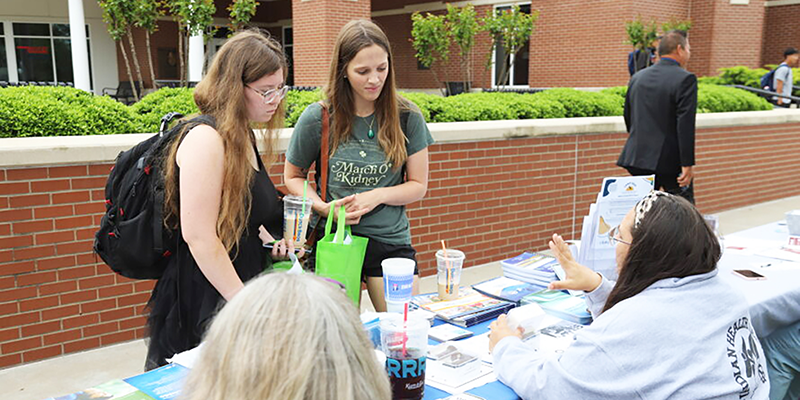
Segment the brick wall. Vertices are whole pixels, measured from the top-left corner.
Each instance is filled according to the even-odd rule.
[[[391,42],[395,68],[398,72],[396,76],[398,87],[403,88],[437,88],[437,83],[433,73],[429,70],[419,69],[411,41],[411,31],[412,27],[411,14],[398,14],[396,15],[374,17],[375,22],[383,28]],[[484,32],[476,35],[475,44],[471,52],[472,76],[472,86],[478,88],[491,86],[491,72],[485,66],[487,55],[491,46],[491,42],[489,34]],[[442,83],[448,81],[460,81],[464,79],[465,74],[462,70],[457,46],[453,45],[450,50],[450,60],[446,63],[434,63],[433,68]],[[485,16],[487,11],[492,9],[492,6],[477,6],[475,11],[479,17]],[[436,11],[431,14],[444,14],[446,11]]]
[[[348,21],[361,18],[370,19],[370,0],[292,0],[292,5],[294,50],[294,73],[295,85],[301,85],[322,86],[327,82],[329,70],[336,38],[340,30]]]
[[[5,168],[0,169],[0,368],[143,337],[143,308],[154,282],[134,281],[115,275],[91,253],[92,239],[104,209],[102,189],[111,164]],[[487,263],[524,250],[542,250],[553,231],[574,237],[603,177],[626,173],[614,165],[626,135],[619,132],[434,144],[430,150],[430,183],[426,198],[407,207],[422,275],[435,273],[434,253],[443,238],[452,247],[466,251],[466,267]],[[701,129],[697,136],[697,203],[702,212],[711,213],[800,194],[800,176],[784,173],[800,169],[799,123],[725,128]],[[282,158],[269,170],[274,183],[281,184]]]
[[[535,30],[531,37],[529,71],[529,85],[533,87],[581,87],[614,86],[626,84],[629,77],[627,70],[627,55],[631,50],[631,46],[624,43],[626,36],[624,29],[624,22],[632,18],[629,5],[623,1],[545,0],[533,2],[532,7],[540,12]]]
[[[800,32],[796,28],[796,22],[800,16],[800,4],[793,5],[766,7],[765,23],[763,29],[763,45],[762,50],[761,65],[772,64],[779,64],[783,59],[783,51],[788,47],[793,47],[800,48]]]

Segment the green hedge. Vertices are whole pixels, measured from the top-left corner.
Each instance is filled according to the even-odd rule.
[[[698,113],[705,113],[739,111],[751,111],[770,110],[774,107],[763,98],[745,90],[730,87],[701,83],[698,86]],[[605,89],[601,92],[616,96],[624,101],[627,90],[626,86]]]
[[[126,106],[106,96],[96,96],[70,87],[42,87],[27,86],[0,89],[0,137],[45,136],[156,132],[161,116],[173,110],[187,115],[198,112],[192,97],[192,89],[180,88],[165,88],[149,94],[133,106]],[[414,92],[402,93],[405,97],[418,105],[428,122],[442,122],[608,116],[622,114],[626,87],[614,87],[596,93],[564,88],[553,89],[533,94],[505,93],[471,93],[448,97]],[[714,112],[764,110],[771,109],[771,105],[762,98],[742,90],[705,84],[700,84],[698,96],[699,112]],[[287,108],[286,127],[292,127],[307,106],[321,98],[320,90],[299,92],[291,91],[287,96]],[[739,69],[728,72],[724,79],[747,79],[754,74]]]
[[[41,87],[25,86],[0,89],[0,137],[51,136],[85,135],[90,134],[110,134],[124,132],[138,132],[142,129],[137,118],[130,108],[108,97],[95,96],[86,92],[68,87]]]
[[[198,113],[199,111],[193,99],[192,89],[186,88],[163,88],[145,96],[138,102],[129,107],[139,117],[140,127],[139,132],[157,132],[159,127],[160,121],[162,116],[170,112],[176,112],[186,115]]]
[[[760,81],[761,77],[772,69],[776,68],[778,65],[766,65],[770,69],[762,68],[758,68],[754,69],[743,66],[737,66],[719,69],[720,75],[711,77],[702,77],[698,79],[700,83],[720,85],[742,85],[757,88],[761,88]],[[793,96],[800,96],[800,68],[793,68]]]

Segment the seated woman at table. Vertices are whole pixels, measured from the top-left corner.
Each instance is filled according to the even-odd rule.
[[[372,399],[389,400],[391,396],[388,377],[376,357],[356,310],[341,290],[332,284],[312,275],[293,275],[280,272],[265,275],[251,281],[223,308],[213,321],[205,338],[198,361],[190,373],[184,386],[184,400],[267,400],[276,399],[365,400]]]
[[[609,234],[615,246],[620,279],[615,283],[575,261],[562,238],[555,234],[549,244],[567,274],[566,280],[550,283],[550,289],[585,290],[587,304],[595,320],[591,325],[577,332],[574,343],[559,356],[545,357],[521,341],[521,332],[510,330],[504,315],[491,324],[490,343],[495,371],[500,379],[524,399],[741,399],[768,399],[769,387],[764,354],[751,324],[747,301],[719,277],[716,266],[720,256],[719,243],[699,212],[687,200],[662,192],[652,192],[638,203],[625,217],[620,226]]]

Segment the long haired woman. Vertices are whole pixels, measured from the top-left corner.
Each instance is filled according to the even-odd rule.
[[[149,347],[145,370],[166,364],[165,358],[198,345],[207,325],[221,301],[232,299],[247,281],[271,265],[271,259],[261,245],[280,235],[283,219],[282,206],[276,190],[258,153],[253,127],[267,128],[263,145],[267,159],[272,156],[274,130],[283,125],[285,85],[287,62],[279,43],[257,31],[244,31],[229,39],[216,54],[207,74],[194,90],[194,99],[204,119],[189,123],[186,130],[173,144],[164,160],[165,180],[165,224],[176,230],[177,246],[162,277],[158,281],[148,304]],[[286,256],[288,245],[281,241],[272,253],[274,257]]]
[[[428,146],[434,142],[422,115],[416,107],[397,93],[390,44],[385,34],[375,23],[365,20],[354,20],[345,25],[337,37],[327,85],[324,91],[324,105],[330,114],[329,149],[321,149],[321,124],[322,106],[315,102],[304,111],[295,127],[286,156],[284,179],[289,192],[301,195],[310,165],[319,158],[322,150],[329,154],[327,189],[327,198],[321,199],[319,193],[310,194],[314,211],[325,219],[333,203],[347,205],[347,222],[355,235],[370,238],[362,271],[372,303],[377,311],[385,311],[381,261],[386,258],[397,257],[416,260],[416,252],[411,245],[410,227],[404,205],[420,200],[426,194],[428,179]],[[418,271],[415,271],[414,292],[418,285]]]

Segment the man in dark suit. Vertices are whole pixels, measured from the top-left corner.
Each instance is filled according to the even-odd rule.
[[[682,196],[694,204],[693,187],[693,167],[695,163],[695,118],[697,103],[697,77],[683,68],[690,59],[690,47],[685,31],[673,30],[664,35],[659,45],[660,60],[656,65],[637,72],[629,82],[624,109],[624,117],[629,137],[616,164],[626,169],[633,175],[646,175],[655,174],[655,188]]]

